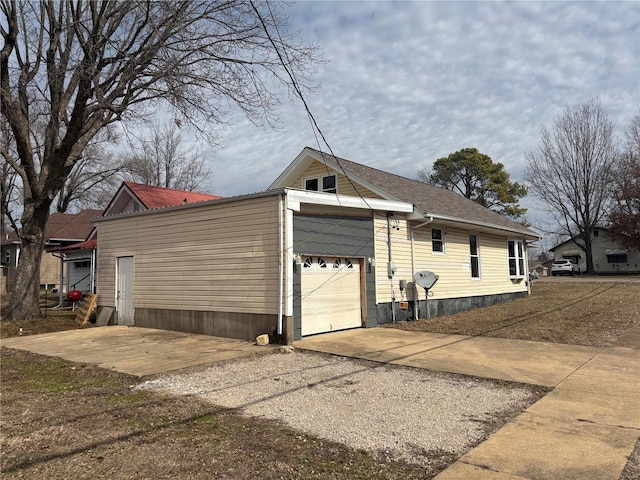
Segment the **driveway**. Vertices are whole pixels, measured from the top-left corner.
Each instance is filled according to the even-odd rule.
[[[163,330],[122,326],[106,326],[28,336],[1,339],[0,346],[29,351],[38,354],[59,357],[75,362],[95,364],[101,367],[140,377],[221,361],[229,360],[264,352],[272,347],[259,347],[246,341]]]

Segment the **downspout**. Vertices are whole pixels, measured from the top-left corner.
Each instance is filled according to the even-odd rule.
[[[91,267],[90,274],[91,272],[90,283],[90,293],[95,294],[96,292],[95,284],[96,268],[96,250],[98,249],[92,249],[91,260]]]
[[[411,233],[410,237],[411,245],[412,271],[412,280],[414,280],[416,272],[415,269],[415,258],[414,235],[414,231],[417,229],[433,222],[433,217],[429,215],[428,220],[415,226],[411,227]],[[418,290],[416,286],[415,281],[413,281],[414,313],[414,319],[418,321],[419,309],[419,297]]]
[[[278,215],[279,239],[279,275],[278,298],[278,313],[277,334],[282,336],[283,330],[283,300],[284,264],[283,258],[284,254],[284,245],[283,218],[284,214],[283,209],[283,193],[280,193],[278,197],[279,214]]]
[[[391,299],[392,321],[395,325],[396,322],[395,303],[395,294],[393,280],[393,263],[392,258],[391,235],[391,217],[393,216],[393,212],[387,212],[387,234],[388,256],[388,263],[387,265],[388,277],[390,281],[391,293]]]

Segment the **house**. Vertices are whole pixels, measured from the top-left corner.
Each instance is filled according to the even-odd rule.
[[[84,240],[94,227],[90,220],[100,215],[102,211],[89,209],[76,214],[60,213],[54,213],[49,216],[45,230],[45,245],[40,268],[40,282],[41,288],[59,288],[61,283],[62,267],[58,250],[63,247]],[[21,247],[20,240],[14,231],[5,236],[1,243],[2,273],[2,283],[1,288],[2,294],[11,293],[15,283],[16,273]]]
[[[439,277],[428,300],[431,316],[447,314],[528,295],[526,243],[540,238],[535,232],[451,191],[429,185],[305,148],[265,192],[184,205],[104,216],[95,221],[98,234],[98,317],[114,323],[247,339],[267,332],[287,342],[312,334],[356,327],[367,327],[425,316],[425,291],[414,284],[414,275],[421,271],[434,271]]]
[[[123,182],[118,190],[103,212],[101,212],[102,216],[108,216],[122,213],[143,211],[176,205],[180,205],[223,198],[216,195],[173,189],[129,182]],[[68,266],[66,280],[66,290],[80,290],[84,293],[96,291],[95,284],[95,272],[97,245],[97,230],[93,228],[84,241],[62,247],[58,251]]]
[[[627,250],[606,228],[595,228],[592,234],[592,252],[594,269],[594,273],[601,274],[617,274],[640,273],[640,251],[631,248]],[[551,249],[557,259],[564,258],[568,259],[579,265],[582,272],[586,272],[586,255],[583,249],[578,245],[584,242],[580,239],[576,237],[560,244]]]

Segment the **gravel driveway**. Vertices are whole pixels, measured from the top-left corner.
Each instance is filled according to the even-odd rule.
[[[167,375],[145,382],[137,387],[181,395],[195,395],[217,405],[239,409],[246,415],[280,420],[295,429],[326,439],[343,443],[354,449],[363,449],[390,460],[402,459],[414,463],[427,464],[434,455],[450,454],[456,457],[467,451],[544,394],[541,388],[376,363],[314,353],[278,354],[261,355],[221,364],[193,373]]]

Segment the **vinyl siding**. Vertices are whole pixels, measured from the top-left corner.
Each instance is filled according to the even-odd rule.
[[[510,237],[448,227],[434,222],[414,231],[415,272],[428,269],[439,275],[439,279],[433,289],[434,299],[439,299],[521,292],[527,292],[526,279],[513,280],[509,277],[508,264],[507,242]],[[398,283],[402,278],[410,284],[404,296],[408,300],[413,300],[414,291],[412,287],[413,276],[411,248],[411,233],[406,221],[400,217],[399,225],[400,230],[391,229],[392,259],[396,267],[396,272],[392,282],[387,276],[388,249],[387,244],[387,222],[386,217],[377,216],[375,220],[375,236],[377,284],[376,295],[377,303],[390,302],[392,297],[391,288],[395,293],[396,300],[402,299]],[[471,278],[469,236],[472,232],[478,236],[480,259],[480,278]],[[431,228],[439,228],[443,230],[445,238],[445,253],[432,253],[431,238]],[[418,288],[418,297],[424,300],[424,289]]]
[[[197,206],[187,209],[160,211],[145,215],[98,222],[98,293],[100,306],[115,306],[116,259],[121,256],[134,256],[134,306],[138,308],[208,310],[249,313],[276,313],[278,308],[278,195],[213,205]]]
[[[594,269],[596,273],[636,273],[640,272],[640,251],[632,249],[626,249],[613,237],[606,231],[602,229],[598,229],[598,237],[592,236],[592,250]],[[572,241],[568,242],[555,248],[554,254],[556,259],[571,257],[577,255],[580,257],[578,262],[582,272],[586,271],[586,253]],[[607,255],[607,251],[618,253],[626,252],[627,256],[627,262],[623,263],[609,263]]]
[[[358,184],[358,190],[356,191],[354,187],[343,173],[330,169],[327,172],[327,168],[322,162],[314,161],[304,173],[289,185],[287,187],[298,189],[304,189],[303,181],[308,178],[321,177],[333,174],[337,174],[337,192],[339,195],[354,196],[362,196],[366,198],[375,198],[380,199],[381,197],[362,186]]]

